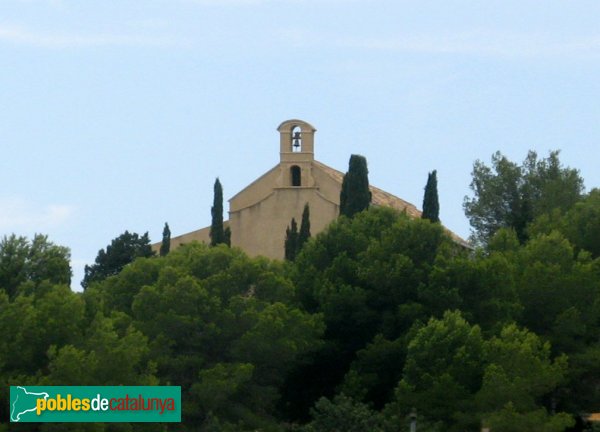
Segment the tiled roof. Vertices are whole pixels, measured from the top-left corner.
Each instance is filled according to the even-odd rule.
[[[371,203],[376,206],[389,207],[406,213],[413,218],[420,218],[422,213],[416,206],[392,194],[382,190],[374,186],[370,185],[369,187],[372,194],[372,198]],[[318,161],[312,162],[335,180],[342,184],[344,173],[330,167]],[[470,244],[459,236],[446,228],[445,227],[446,232],[451,236],[454,241],[467,248],[471,248]]]
[[[421,217],[421,212],[412,204],[404,200],[378,188],[371,185],[369,187],[372,194],[372,205],[379,206],[390,207],[402,211],[406,211],[407,214],[413,217]],[[320,168],[339,183],[342,183],[344,174],[343,173],[317,161],[313,163]]]

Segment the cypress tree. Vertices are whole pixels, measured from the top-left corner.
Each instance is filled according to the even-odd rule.
[[[371,201],[371,193],[369,189],[367,162],[365,156],[355,155],[351,155],[350,159],[348,172],[344,175],[340,197],[340,214],[351,217],[355,214],[368,208]]]
[[[229,226],[227,226],[224,230],[224,244],[228,245],[226,246],[231,246],[231,230]]]
[[[430,220],[432,222],[439,222],[439,204],[437,188],[437,173],[435,169],[432,172],[428,174],[428,178],[424,193],[422,218]]]
[[[301,222],[300,228],[297,241],[296,253],[299,253],[303,246],[306,241],[311,237],[310,226],[310,210],[307,202],[304,207]]]
[[[211,209],[212,221],[210,231],[210,236],[211,240],[210,245],[213,246],[224,242],[225,238],[223,224],[223,193],[221,184],[218,178],[217,178],[214,185],[214,194],[213,205]]]
[[[162,241],[160,249],[160,256],[165,256],[169,253],[170,249],[170,247],[171,233],[169,228],[168,223],[165,223],[162,236]]]
[[[289,261],[294,261],[296,255],[298,239],[297,222],[296,224],[295,218],[292,218],[291,223],[291,228],[289,225],[286,230],[285,249],[285,259]]]

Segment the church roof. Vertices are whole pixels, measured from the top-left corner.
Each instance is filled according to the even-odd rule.
[[[390,207],[400,211],[405,211],[409,216],[417,218],[421,217],[421,212],[412,204],[392,194],[382,190],[374,186],[370,185],[369,188],[372,194],[372,198],[371,203],[376,206]],[[345,174],[320,162],[314,161],[313,163],[338,182],[342,183],[344,175]]]
[[[390,193],[369,184],[369,188],[372,194],[371,204],[375,206],[388,207],[393,208],[399,211],[404,212],[408,215],[414,218],[420,218],[422,213],[416,206]],[[345,174],[320,162],[315,161],[312,162],[335,180],[341,183]],[[471,249],[472,247],[467,241],[448,229],[444,227],[447,234],[457,243],[466,248]]]

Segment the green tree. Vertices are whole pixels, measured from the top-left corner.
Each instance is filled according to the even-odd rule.
[[[311,409],[311,413],[312,421],[300,429],[301,432],[335,432],[339,431],[350,432],[382,432],[386,430],[383,417],[378,413],[369,408],[367,405],[356,401],[342,394],[335,396],[332,401],[324,397],[320,398]]]
[[[231,230],[230,226],[227,226],[224,230],[224,244],[228,245],[226,246],[231,246]]]
[[[49,242],[46,235],[36,234],[31,241],[24,237],[18,237],[14,234],[8,237],[4,236],[0,242],[0,288],[6,291],[10,298],[15,297],[19,289],[23,284],[28,283],[38,286],[42,281],[48,281],[53,284],[62,284],[69,285],[71,280],[70,255],[69,249]]]
[[[125,329],[120,329],[116,324],[119,320],[104,316],[99,313],[92,321],[82,341],[76,345],[68,344],[59,348],[54,344],[48,352],[49,362],[48,366],[49,374],[42,382],[49,385],[157,385],[159,380],[154,376],[155,370],[155,363],[148,358],[149,351],[147,338],[130,324]]]
[[[598,263],[585,258],[576,256],[572,245],[557,230],[547,235],[541,235],[532,240],[521,249],[518,258],[520,264],[516,282],[519,296],[524,309],[521,321],[525,326],[539,335],[549,337],[553,344],[565,348],[559,339],[554,339],[553,335],[559,330],[558,336],[569,328],[566,324],[574,325],[578,320],[587,329],[582,336],[584,341],[598,330],[599,311],[597,307],[591,307],[600,297],[600,282],[597,277]],[[573,334],[563,339],[572,343],[579,339]],[[571,308],[568,319],[563,315]],[[557,327],[557,322],[567,320]]]
[[[407,357],[402,379],[396,390],[396,401],[388,407],[389,413],[399,413],[401,417],[408,415],[411,408],[416,408],[418,412],[430,420],[443,423],[445,431],[475,430],[479,423],[479,419],[473,415],[474,397],[481,385],[483,365],[483,340],[479,326],[472,326],[464,320],[458,311],[453,312],[447,311],[441,320],[431,319],[426,326],[419,330],[409,344]]]
[[[294,217],[292,218],[291,223],[286,229],[286,235],[284,247],[285,249],[285,259],[289,261],[295,261],[296,253],[298,249],[298,233],[297,224]]]
[[[555,415],[550,415],[545,408],[541,408],[525,413],[519,412],[514,406],[513,402],[508,402],[503,408],[493,413],[489,413],[484,421],[484,425],[491,426],[490,430],[501,432],[528,432],[533,431],[556,432],[563,432],[575,424],[574,420],[569,415],[562,413]]]
[[[590,409],[600,403],[600,392],[594,389],[599,385],[598,370],[595,362],[600,359],[597,336],[600,331],[600,281],[598,277],[600,266],[599,258],[592,260],[590,254],[585,251],[576,252],[572,244],[558,231],[552,231],[549,235],[542,234],[529,241],[515,256],[519,264],[516,282],[519,296],[523,307],[522,317],[519,322],[540,336],[551,342],[554,354],[566,353],[569,357],[570,368],[567,375],[568,381],[559,394],[560,402],[572,412]]]
[[[296,249],[296,254],[299,253],[303,246],[308,240],[311,236],[310,227],[310,209],[308,203],[306,203],[303,210],[300,228],[298,235]]]
[[[569,209],[580,199],[583,189],[583,181],[577,170],[561,166],[558,151],[551,152],[547,158],[540,160],[535,152],[530,150],[522,166],[510,161],[498,151],[492,157],[492,167],[486,166],[482,161],[475,161],[470,187],[474,194],[473,198],[465,197],[464,208],[473,230],[474,239],[485,244],[499,228],[505,227],[514,228],[521,243],[527,239],[527,225],[537,217],[556,208],[563,210]]]
[[[594,258],[600,257],[600,189],[593,189],[582,201],[575,204],[572,208],[568,210],[565,216],[564,230],[564,234],[577,249],[589,251]]]
[[[469,262],[469,267],[487,269],[485,273],[458,272],[452,277],[461,282],[458,289],[465,289],[463,309],[469,318],[481,323],[482,327],[490,331],[513,320],[551,343],[553,355],[567,354],[569,358],[569,368],[566,374],[566,380],[555,393],[556,405],[570,412],[587,412],[600,403],[599,379],[600,369],[596,366],[600,360],[597,336],[600,331],[600,282],[599,276],[600,262],[581,246],[586,243],[573,244],[566,235],[585,243],[584,237],[577,234],[579,229],[593,237],[595,221],[593,215],[594,205],[589,196],[564,213],[556,209],[537,218],[528,228],[530,239],[523,245],[519,245],[513,229],[500,229],[488,243],[487,253],[479,253]],[[498,316],[499,305],[505,312],[504,317]],[[515,303],[512,299],[514,294],[519,298]],[[448,280],[440,278],[445,284]]]
[[[486,334],[501,330],[503,325],[521,318],[522,310],[517,283],[517,268],[516,258],[504,253],[492,253],[466,257],[458,256],[444,262],[437,262],[430,275],[429,282],[422,290],[423,295],[428,299],[434,313],[440,316],[447,308],[460,308],[463,317],[470,322],[477,323]]]
[[[552,212],[543,215],[537,218],[530,226],[528,232],[533,237],[540,234],[549,234],[554,230],[560,231],[571,243],[575,247],[577,251],[584,250],[590,252],[594,258],[600,257],[600,189],[593,189],[571,208],[564,212],[557,209]]]
[[[213,205],[211,208],[211,214],[212,218],[210,230],[211,246],[214,246],[218,244],[225,243],[225,236],[223,224],[223,192],[221,184],[217,177],[214,184],[214,192]]]
[[[244,399],[244,393],[250,391],[252,386],[252,377],[255,367],[249,363],[217,363],[212,367],[202,369],[199,373],[199,380],[191,387],[191,392],[198,403],[210,416],[204,422],[204,426],[216,421],[219,423],[226,422],[234,429],[234,424],[228,420],[236,419],[236,413],[245,411],[244,404],[240,401]],[[223,426],[219,425],[218,430],[223,430]]]
[[[117,274],[128,264],[140,257],[149,257],[154,255],[147,232],[141,236],[136,233],[130,233],[126,230],[123,234],[112,240],[110,245],[99,251],[94,264],[90,266],[86,265],[84,277],[81,284],[84,289],[88,288],[92,282],[98,282]]]
[[[261,258],[250,259],[241,250],[220,245],[211,248],[196,242],[178,247],[162,260],[138,260],[117,276],[93,288],[97,289],[121,279],[128,284],[130,292],[136,292],[132,305],[133,325],[148,338],[151,358],[156,362],[157,374],[163,382],[176,383],[182,387],[183,413],[189,430],[208,430],[211,426],[222,430],[275,430],[275,414],[281,386],[290,369],[298,365],[311,352],[319,348],[323,325],[321,317],[304,312],[292,305],[293,285],[284,275],[284,265]],[[145,283],[140,290],[138,279],[128,280],[128,273],[138,274],[138,266],[143,270],[151,263],[157,270]]]
[[[162,241],[160,249],[160,256],[165,256],[169,253],[170,249],[171,233],[168,223],[165,223],[162,236]]]
[[[587,412],[594,412],[600,401],[600,344],[596,343],[588,343],[585,347],[574,353],[569,353],[569,369],[567,372],[567,384],[561,388],[556,392],[560,398],[560,405],[567,411],[572,413]]]
[[[365,348],[356,352],[356,357],[344,379],[340,389],[342,393],[359,401],[370,401],[376,409],[380,409],[393,398],[393,391],[396,384],[402,377],[402,370],[399,366],[403,364],[406,356],[407,347],[406,338],[402,337],[392,341],[386,339],[379,333]]]
[[[437,186],[437,171],[435,170],[428,174],[428,178],[424,193],[422,218],[427,219],[433,222],[439,222],[439,204]]]
[[[397,338],[403,338],[416,320],[426,320],[430,316],[429,305],[431,297],[438,302],[438,297],[422,295],[433,267],[440,254],[458,254],[441,226],[419,219],[415,219],[389,208],[373,207],[350,218],[339,218],[313,240],[306,244],[291,268],[299,299],[308,311],[323,314],[327,327],[325,345],[318,353],[311,364],[293,372],[286,384],[287,406],[292,408],[291,417],[304,418],[312,405],[323,395],[332,395],[343,382],[345,392],[356,399],[379,406],[388,401],[396,382],[390,381],[389,377],[398,376],[403,366],[404,356],[401,341],[396,344]],[[371,344],[376,345],[368,351],[385,353],[385,358],[377,359],[382,368],[373,375],[376,366],[371,367],[361,360],[352,366],[358,352]],[[395,344],[392,346],[375,340],[377,335]],[[302,385],[302,393],[291,390]]]
[[[365,157],[360,155],[351,155],[349,162],[349,168],[343,179],[340,197],[340,215],[351,217],[355,214],[369,208],[371,200],[371,193],[369,187],[367,162]]]
[[[489,425],[493,431],[514,432],[537,430],[560,432],[573,425],[573,419],[565,413],[549,414],[540,403],[544,396],[548,396],[564,379],[567,369],[567,361],[566,356],[557,357],[553,362],[550,358],[550,344],[527,330],[520,330],[512,323],[503,329],[500,336],[485,342],[484,353],[486,365],[481,388],[477,395],[477,402],[485,424]]]
[[[41,284],[41,289],[32,294],[18,294],[11,303],[0,301],[1,308],[0,313],[0,331],[5,335],[10,335],[6,339],[3,353],[0,356],[0,376],[33,376],[46,367],[47,363],[46,353],[51,346],[62,346],[66,344],[75,344],[81,341],[85,305],[81,296],[73,293],[67,285],[52,285],[46,281]],[[6,356],[2,359],[5,352]]]
[[[126,265],[119,274],[119,278],[111,277],[90,285],[83,293],[87,307],[87,313],[90,320],[100,311],[105,315],[111,315],[114,311],[122,312],[128,315],[133,314],[131,309],[134,298],[144,286],[149,285],[155,282],[161,269],[164,265],[163,260],[158,260],[151,258],[139,258],[135,260],[136,265]]]
[[[292,218],[290,225],[286,229],[286,235],[284,245],[284,256],[287,261],[294,261],[296,257],[310,237],[311,236],[310,229],[310,211],[308,203],[306,203],[303,210],[300,229],[299,232],[295,218]]]

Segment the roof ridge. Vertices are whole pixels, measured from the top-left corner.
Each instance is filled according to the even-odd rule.
[[[376,206],[381,206],[390,207],[400,211],[406,212],[410,216],[417,218],[421,218],[422,212],[413,204],[391,193],[370,184],[369,187],[372,193],[372,204]],[[314,159],[313,163],[320,167],[326,173],[335,180],[340,181],[343,179],[344,173]],[[442,226],[447,233],[457,242],[462,245],[469,248],[471,247],[468,242],[442,224]]]

